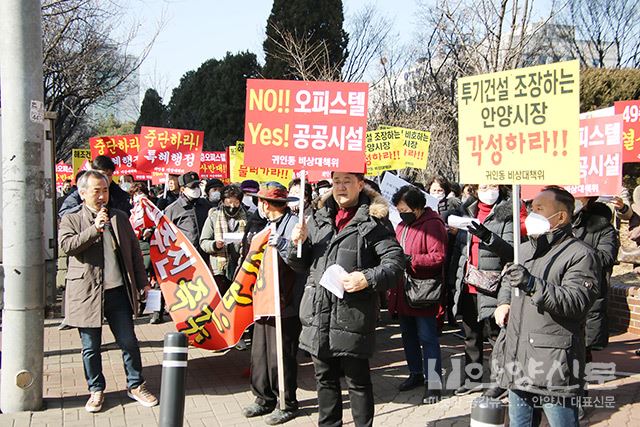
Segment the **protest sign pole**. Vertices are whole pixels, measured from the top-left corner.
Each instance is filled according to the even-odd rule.
[[[306,170],[300,170],[300,192],[301,196],[299,202],[299,224],[302,226],[305,220],[304,215],[304,208],[305,210],[304,204],[305,196],[306,174]],[[297,257],[302,259],[302,241],[299,241],[297,245]]]
[[[514,263],[519,265],[520,261],[520,254],[519,247],[521,239],[521,227],[520,216],[521,202],[520,197],[521,185],[514,185],[512,193],[513,211],[513,235]],[[516,297],[519,297],[519,289],[515,287],[514,291]]]
[[[273,254],[272,259],[273,266],[272,268],[274,280],[274,304],[276,331],[277,362],[278,376],[279,405],[281,410],[285,410],[285,391],[284,368],[283,343],[282,332],[282,320],[280,302],[280,293],[278,255],[277,249],[275,246],[271,248]],[[271,223],[271,233],[276,233],[276,223]]]
[[[169,173],[166,173],[165,175],[165,179],[164,192],[163,197],[166,198],[167,196],[168,187],[169,177]]]

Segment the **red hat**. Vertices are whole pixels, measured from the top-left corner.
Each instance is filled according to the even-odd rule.
[[[281,184],[277,182],[273,181],[272,182],[268,182],[262,186],[257,194],[257,198],[271,201],[292,202],[299,201],[299,198],[295,197],[288,197],[288,190]]]

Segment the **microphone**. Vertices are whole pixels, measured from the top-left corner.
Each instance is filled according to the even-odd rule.
[[[102,231],[109,230],[109,226],[110,226],[109,222],[102,222],[100,225],[101,232]],[[100,212],[101,212],[104,208],[107,213],[108,211],[104,204],[101,204],[99,213]]]

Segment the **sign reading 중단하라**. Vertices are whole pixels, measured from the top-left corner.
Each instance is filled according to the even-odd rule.
[[[364,150],[367,121],[368,83],[321,82],[247,79],[245,133],[245,167],[285,168],[299,170],[322,170],[363,172],[365,163]]]
[[[147,127],[142,126],[140,134],[140,151],[137,163],[137,169],[141,172],[156,172],[180,175],[189,172],[198,172],[200,165],[200,155],[203,149],[204,137],[204,132],[200,131],[178,129]]]
[[[472,183],[519,184],[554,184],[559,183],[580,184],[579,155],[579,61],[564,62],[460,78],[458,82],[458,112],[460,181]]]

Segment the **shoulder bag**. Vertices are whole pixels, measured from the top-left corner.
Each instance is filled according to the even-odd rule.
[[[405,268],[404,277],[404,291],[406,302],[411,308],[418,309],[426,309],[440,302],[443,287],[442,278],[419,279],[412,277]],[[406,253],[405,246],[406,237],[409,227],[406,226],[402,234],[400,242],[404,252]]]

